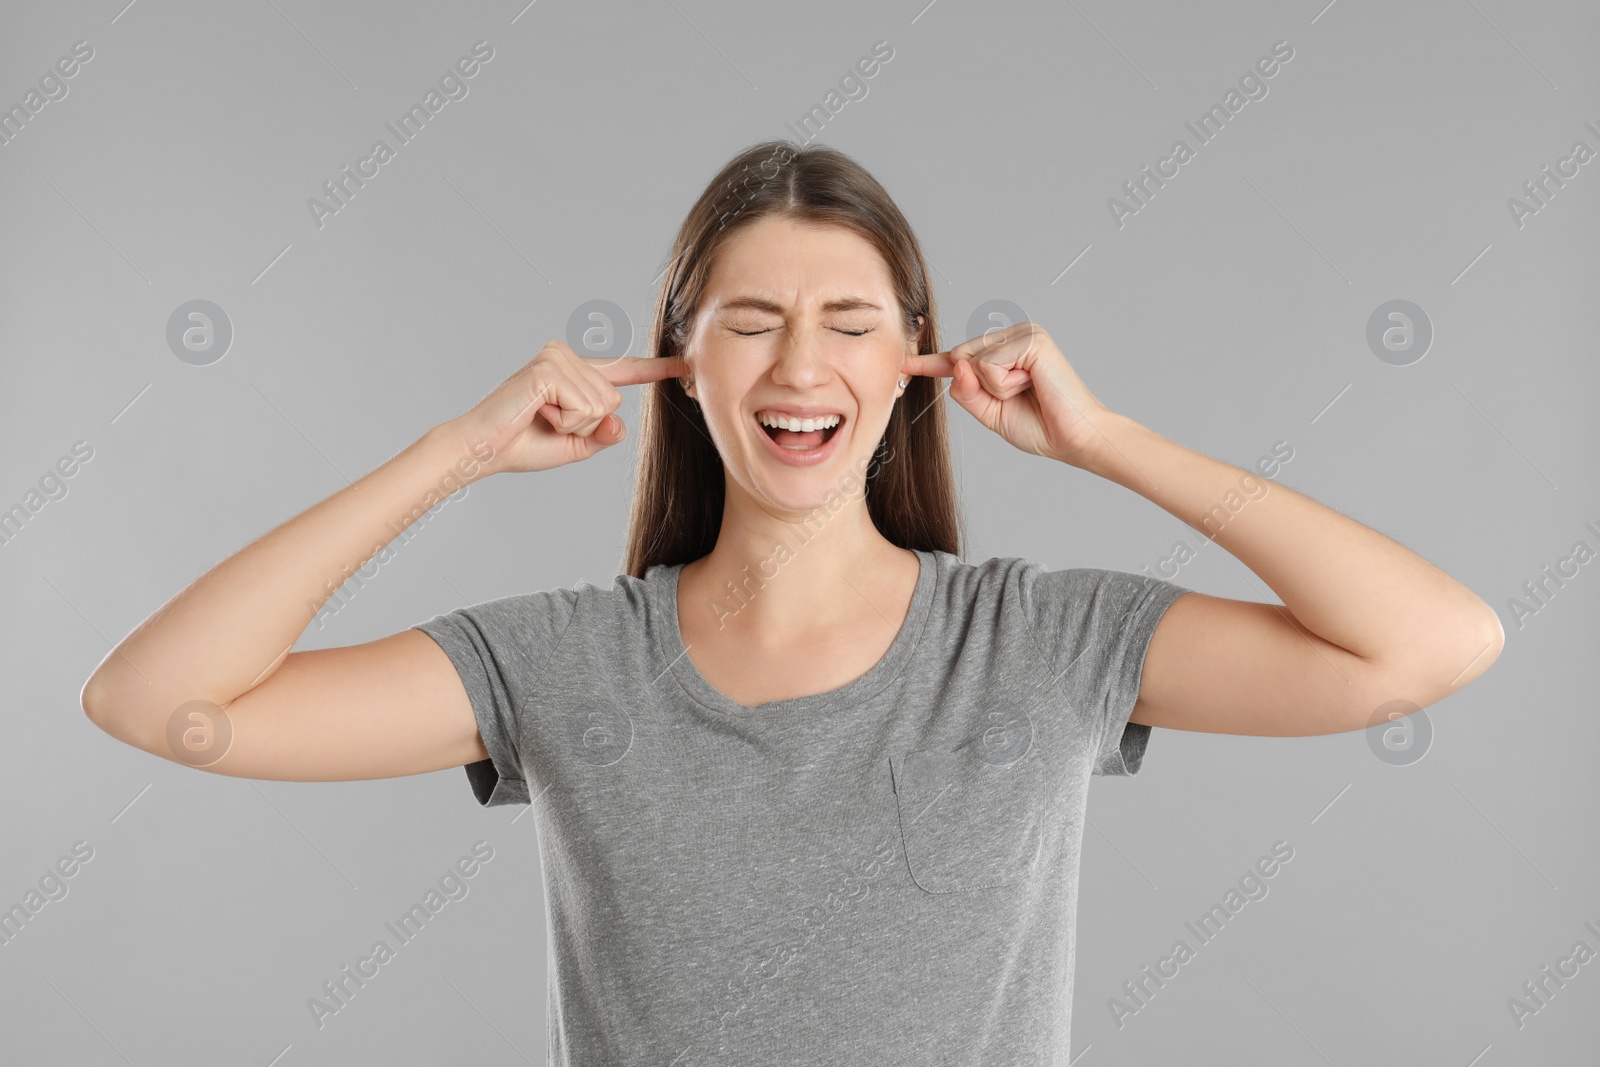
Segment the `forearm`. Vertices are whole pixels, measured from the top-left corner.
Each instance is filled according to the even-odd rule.
[[[1096,420],[1104,434],[1085,468],[1143,495],[1229,551],[1273,590],[1296,621],[1314,634],[1376,664],[1392,664],[1399,670],[1462,671],[1467,681],[1492,663],[1504,638],[1494,610],[1460,582],[1395,541],[1287,487],[1190,450],[1120,414]]]
[[[450,423],[434,429],[362,478],[279,526],[211,568],[140,624],[103,660],[85,687],[82,702],[91,715],[169,711],[194,698],[225,705],[269,677],[311,620],[344,581],[431,507],[481,473],[482,447],[475,453]]]

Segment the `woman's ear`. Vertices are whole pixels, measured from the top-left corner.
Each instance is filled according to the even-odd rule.
[[[679,379],[679,383],[686,396],[697,403],[699,398],[695,395],[696,387],[692,369],[690,369]]]
[[[919,354],[918,352],[921,329],[925,321],[925,315],[916,315],[917,330],[911,333],[907,338],[904,353],[904,360],[908,361]],[[898,370],[896,397],[903,395],[909,384],[910,376],[903,363]],[[906,381],[907,386],[903,387],[898,384],[899,381]]]
[[[691,399],[695,399],[693,395],[694,381],[694,362],[687,345],[678,351],[678,355],[685,369],[684,373],[678,378],[680,386]]]

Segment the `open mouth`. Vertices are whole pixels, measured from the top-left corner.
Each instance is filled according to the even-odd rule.
[[[758,426],[776,443],[782,447],[796,451],[806,451],[821,447],[829,442],[844,424],[842,416],[837,424],[826,429],[806,431],[794,431],[770,426],[758,421]]]

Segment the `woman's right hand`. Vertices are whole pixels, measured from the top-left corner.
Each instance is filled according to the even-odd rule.
[[[617,386],[645,383],[684,374],[687,369],[682,357],[582,357],[560,340],[549,340],[531,361],[505,380],[467,413],[452,421],[463,442],[480,456],[491,450],[479,469],[482,475],[510,471],[540,471],[583,460],[624,439],[626,427],[614,412],[623,400]]]

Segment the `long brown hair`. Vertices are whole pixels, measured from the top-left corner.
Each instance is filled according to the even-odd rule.
[[[908,334],[917,335],[917,353],[938,352],[938,317],[924,256],[909,224],[882,186],[856,162],[833,148],[774,140],[750,146],[728,162],[706,188],[680,227],[655,304],[647,343],[651,357],[681,356],[719,248],[745,226],[769,216],[848,227],[872,243],[886,261]],[[638,457],[625,560],[626,574],[642,579],[651,565],[691,563],[712,551],[720,530],[726,489],[724,467],[699,409],[675,377],[643,385]],[[942,386],[939,378],[911,374],[906,390],[895,404],[875,460],[864,474],[869,518],[884,538],[901,548],[960,553],[962,519],[953,476]]]

